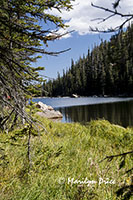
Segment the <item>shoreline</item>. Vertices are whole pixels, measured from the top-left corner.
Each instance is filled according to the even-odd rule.
[[[107,95],[98,95],[100,96],[96,95],[92,95],[94,96],[79,96],[75,98],[133,98],[133,95],[128,96],[126,95],[111,96]],[[58,96],[48,97],[44,96],[40,97],[41,96],[37,97],[32,97],[32,99],[36,99],[47,98],[72,98],[72,99],[76,97],[68,96]]]

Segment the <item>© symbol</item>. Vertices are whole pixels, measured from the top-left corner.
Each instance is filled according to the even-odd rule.
[[[66,178],[63,177],[59,178],[58,183],[60,184],[64,184],[65,183],[65,179]]]

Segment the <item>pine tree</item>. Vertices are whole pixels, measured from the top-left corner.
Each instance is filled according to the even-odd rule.
[[[95,46],[92,51],[88,50],[88,55],[81,58],[75,63],[72,59],[71,64],[71,68],[67,71],[63,73],[62,82],[60,86],[58,85],[58,89],[62,85],[63,91],[63,95],[70,95],[74,93],[81,95],[91,96],[94,95],[132,95],[133,81],[133,68],[132,70],[133,62],[133,36],[132,31],[133,29],[133,25],[130,25],[125,32],[123,31],[116,35],[112,36],[109,42],[101,41],[101,44],[99,46]],[[59,95],[58,90],[53,95]],[[58,79],[54,81],[54,86],[57,84],[55,84]]]
[[[61,11],[62,8],[69,10],[72,7],[69,0],[62,1],[58,0],[56,1],[34,0],[1,0],[0,7],[0,71],[0,103],[4,109],[5,105],[10,106],[10,112],[8,116],[4,116],[4,110],[2,109],[1,117],[2,121],[1,126],[5,124],[10,117],[11,114],[14,113],[18,114],[30,122],[31,121],[27,116],[26,112],[24,111],[25,101],[28,94],[28,87],[31,91],[31,89],[33,82],[40,81],[39,75],[37,71],[44,68],[36,68],[36,69],[31,66],[33,62],[36,62],[38,58],[40,58],[39,54],[56,55],[62,52],[49,52],[45,50],[48,44],[48,41],[53,41],[62,36],[55,33],[60,28],[66,27],[61,19],[61,18],[48,13],[48,9],[54,8]],[[49,21],[56,27],[56,31],[50,31],[48,25]],[[11,96],[11,101],[8,100],[7,96]]]

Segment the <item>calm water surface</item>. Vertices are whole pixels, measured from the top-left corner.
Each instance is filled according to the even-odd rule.
[[[91,121],[89,120],[98,119],[105,119],[111,122],[112,123],[121,125],[125,127],[129,126],[133,126],[133,98],[113,98],[93,97],[88,97],[72,98],[67,97],[63,98],[37,98],[32,101],[36,102],[40,101],[48,105],[50,105],[57,110],[59,110],[63,115],[62,123],[63,122],[78,122],[85,123]]]

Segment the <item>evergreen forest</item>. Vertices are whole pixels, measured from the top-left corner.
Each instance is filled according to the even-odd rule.
[[[43,88],[44,89],[43,96],[53,96],[51,97],[60,96],[71,96],[72,94],[76,94],[82,96],[94,96],[92,95],[103,96],[107,95],[110,96],[132,96],[133,94],[133,34],[133,24],[130,24],[126,30],[126,31],[122,30],[118,33],[111,37],[110,41],[101,41],[100,45],[94,47],[91,52],[88,48],[88,55],[78,58],[80,59],[74,63],[73,58],[71,62],[71,67],[67,70],[63,72],[63,77],[58,72],[58,79],[50,80],[46,83],[44,83]]]

